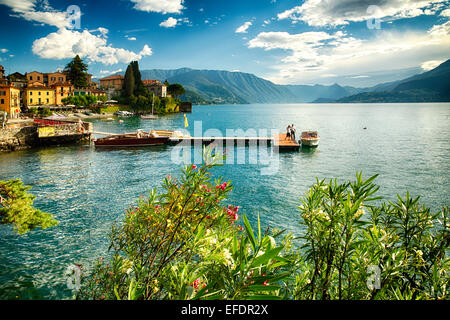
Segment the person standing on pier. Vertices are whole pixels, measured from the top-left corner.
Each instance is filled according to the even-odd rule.
[[[291,132],[291,127],[289,124],[288,127],[286,129],[287,131],[285,139],[286,141],[289,137],[290,140]]]
[[[291,130],[290,128],[291,132],[290,135],[292,140],[295,141],[297,140],[295,139],[296,129],[294,128],[294,124],[292,124],[291,126]]]

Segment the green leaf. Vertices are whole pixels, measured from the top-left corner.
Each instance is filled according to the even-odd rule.
[[[266,252],[262,255],[254,259],[251,265],[253,267],[254,267],[267,264],[269,260],[277,256],[277,255],[285,248],[281,246],[274,249],[270,250]]]
[[[254,252],[256,252],[256,240],[253,231],[247,218],[245,214],[243,216],[243,220],[246,231],[247,234]]]

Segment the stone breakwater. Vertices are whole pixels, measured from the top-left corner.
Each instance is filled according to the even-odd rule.
[[[92,124],[87,123],[83,123],[80,130],[80,125],[75,123],[69,123],[65,124],[62,124],[42,126],[34,125],[9,128],[0,128],[0,152],[18,151],[35,147],[50,145],[64,145],[85,142],[90,140],[92,129]]]

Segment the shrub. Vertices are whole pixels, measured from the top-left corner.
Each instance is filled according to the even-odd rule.
[[[418,203],[419,198],[399,197],[397,202],[381,202],[381,198],[376,196],[379,187],[374,184],[375,176],[365,180],[358,173],[355,182],[317,181],[301,199],[300,214],[303,232],[298,239],[289,233],[279,240],[283,232],[268,229],[262,234],[259,216],[256,228],[252,228],[245,214],[240,218],[239,206],[224,204],[232,187],[231,182],[212,181],[210,170],[219,163],[224,163],[221,155],[212,156],[208,150],[202,166],[186,166],[179,179],[167,176],[162,184],[163,192],[151,191],[149,197],[142,197],[127,212],[123,222],[114,226],[111,234],[110,259],[100,259],[86,279],[78,298],[85,299],[296,299],[447,299],[449,261],[447,254],[450,240],[448,207],[436,214]]]

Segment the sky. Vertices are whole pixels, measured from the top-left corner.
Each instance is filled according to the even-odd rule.
[[[85,0],[0,0],[0,61],[7,73],[36,71],[51,72],[61,69],[78,53],[89,66],[89,72],[98,79],[125,70],[129,62],[137,60],[141,69],[169,69],[184,68],[237,71],[250,73],[278,84],[338,84],[362,87],[400,79],[413,74],[429,70],[450,58],[450,1],[430,0],[255,0]]]

